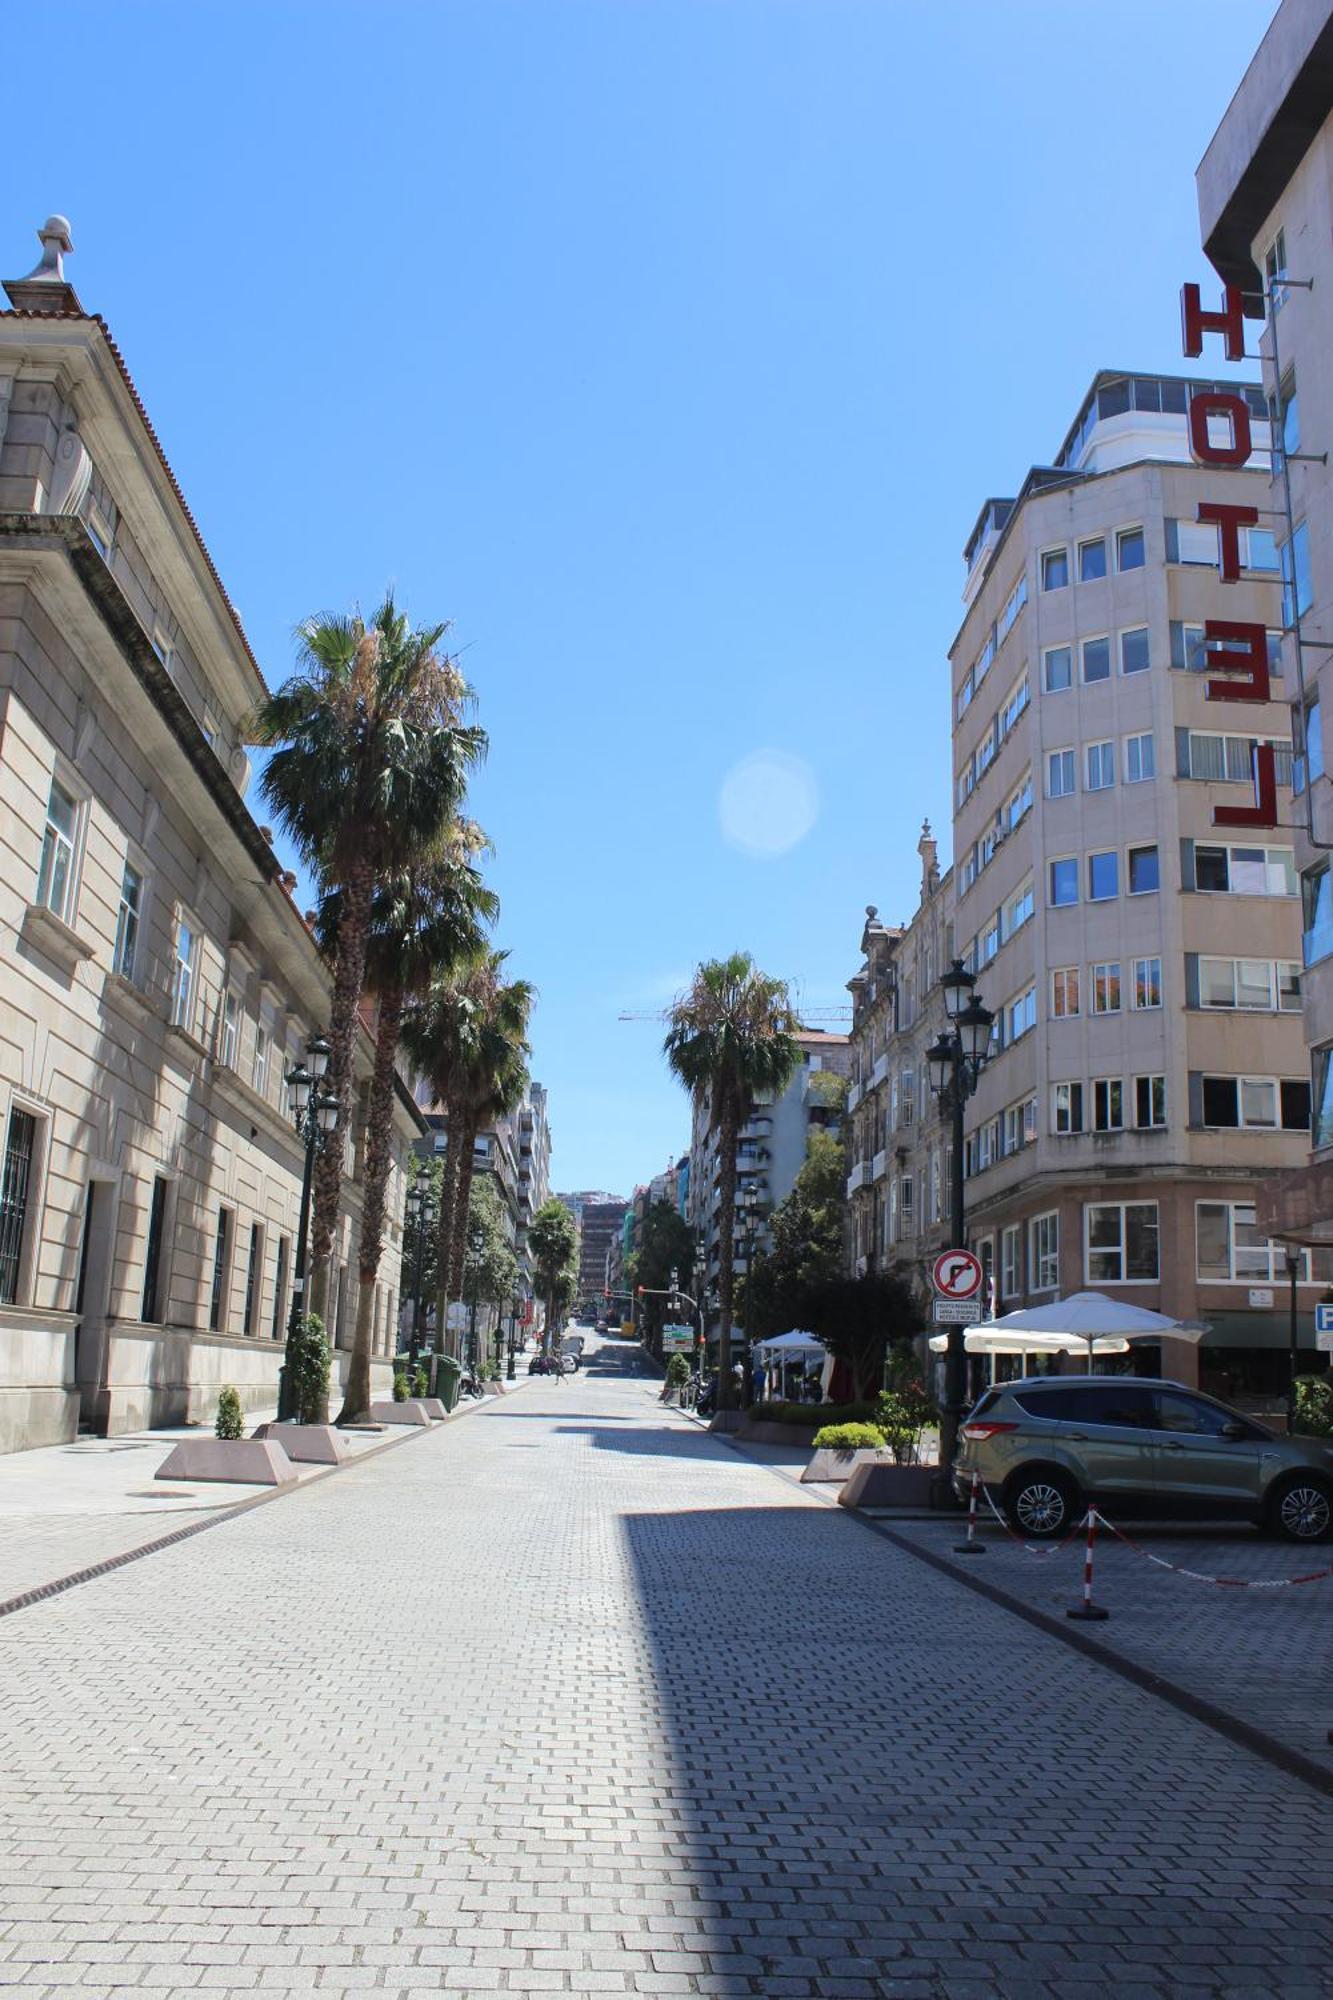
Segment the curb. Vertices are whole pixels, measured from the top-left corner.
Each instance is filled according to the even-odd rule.
[[[502,1397],[488,1397],[480,1400],[470,1399],[428,1430],[404,1425],[402,1436],[386,1438],[349,1459],[325,1468],[300,1481],[250,1496],[214,1512],[207,1519],[187,1524],[139,1546],[0,1601],[0,1615],[2,1619],[180,1543],[254,1509],[297,1494],[330,1477],[347,1473],[388,1451],[439,1432],[459,1418],[502,1402]]]

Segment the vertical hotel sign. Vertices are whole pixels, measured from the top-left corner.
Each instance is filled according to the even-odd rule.
[[[1203,625],[1206,670],[1226,678],[1209,678],[1204,691],[1209,700],[1251,703],[1266,702],[1271,698],[1267,632],[1262,623],[1208,618]],[[1254,452],[1249,405],[1241,394],[1217,388],[1196,390],[1189,401],[1188,424],[1191,455],[1201,465],[1237,469],[1247,464]],[[1198,284],[1188,283],[1181,288],[1183,351],[1187,359],[1201,356],[1205,334],[1220,335],[1227,360],[1245,359],[1243,301],[1239,287],[1226,286],[1221,311],[1204,311]],[[1252,748],[1256,803],[1246,807],[1214,807],[1213,822],[1217,827],[1272,828],[1278,826],[1275,752],[1271,745],[1257,742]],[[1259,513],[1255,507],[1205,500],[1198,503],[1196,521],[1217,527],[1220,544],[1220,577],[1223,584],[1236,584],[1241,577],[1240,530],[1258,525]],[[1216,443],[1210,435],[1210,419],[1219,419],[1227,426],[1226,440]]]

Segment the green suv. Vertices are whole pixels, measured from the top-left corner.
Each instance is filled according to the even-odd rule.
[[[1093,1501],[1108,1518],[1246,1519],[1296,1542],[1321,1542],[1333,1534],[1333,1443],[1306,1437],[1282,1437],[1218,1401],[1172,1382],[1127,1376],[1031,1377],[996,1386],[981,1398],[962,1426],[952,1475],[956,1495],[966,1501],[974,1470],[1021,1534],[1042,1540],[1068,1533]]]

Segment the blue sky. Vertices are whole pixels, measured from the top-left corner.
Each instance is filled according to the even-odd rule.
[[[26,272],[49,210],[72,218],[80,297],[110,321],[271,682],[288,670],[293,623],[311,609],[374,603],[387,584],[420,621],[450,617],[493,744],[473,807],[495,841],[502,941],[539,989],[534,1070],[550,1086],[556,1185],[630,1189],[685,1144],[688,1110],[660,1064],[661,1026],[616,1015],[664,1005],[699,958],[743,946],[817,1008],[845,1001],[866,902],[896,921],[915,905],[922,816],[949,842],[947,649],[960,620],[961,549],[983,496],[1011,492],[1029,464],[1054,453],[1096,366],[1179,370],[1178,284],[1207,275],[1198,247],[1192,171],[1272,12],[1271,0],[1013,0],[999,6],[859,0],[442,0],[429,5],[66,3],[59,24],[30,6],[6,23],[7,68],[26,78],[25,143],[7,148],[4,269]]]

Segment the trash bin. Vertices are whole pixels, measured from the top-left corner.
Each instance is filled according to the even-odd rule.
[[[433,1394],[443,1402],[447,1411],[452,1412],[457,1404],[462,1370],[461,1363],[451,1355],[440,1355],[435,1359]]]

